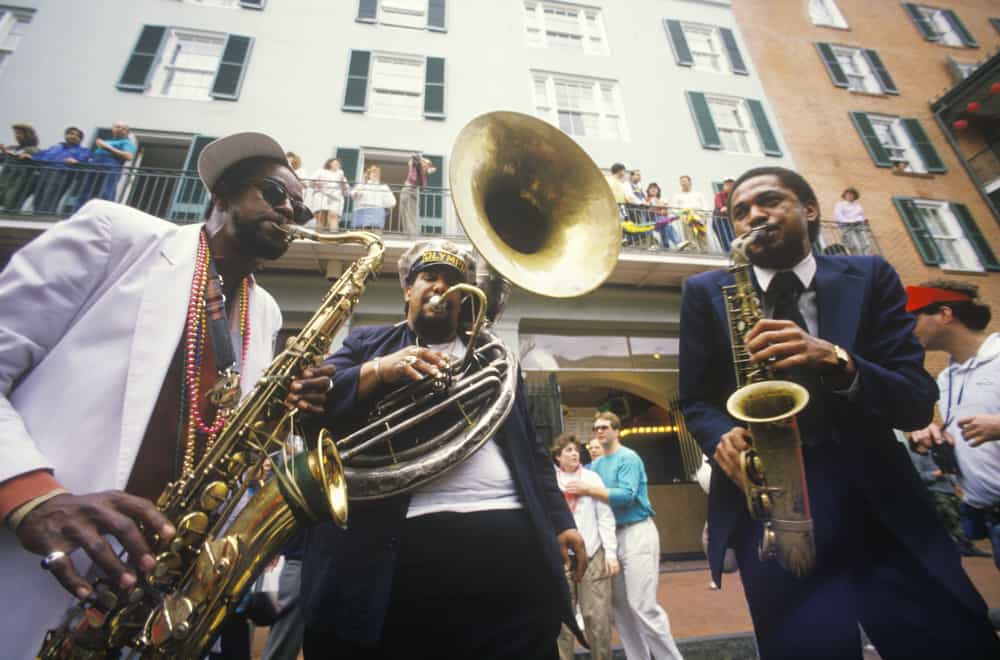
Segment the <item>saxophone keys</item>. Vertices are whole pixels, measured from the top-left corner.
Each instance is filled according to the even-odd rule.
[[[154,647],[161,647],[175,639],[183,639],[190,631],[189,619],[194,609],[192,602],[188,599],[175,594],[171,594],[165,597],[161,605],[154,610],[149,619],[145,630],[148,643]]]
[[[169,581],[174,577],[180,574],[183,567],[183,563],[180,555],[175,552],[165,552],[157,555],[155,565],[149,576],[150,582],[162,584]]]
[[[224,503],[229,494],[230,490],[228,486],[223,482],[219,481],[215,481],[208,484],[202,492],[200,500],[201,508],[207,511],[213,511]]]
[[[176,527],[177,531],[176,535],[171,544],[171,549],[176,550],[198,544],[204,537],[209,526],[209,519],[207,514],[201,511],[197,511],[188,514],[182,518]]]

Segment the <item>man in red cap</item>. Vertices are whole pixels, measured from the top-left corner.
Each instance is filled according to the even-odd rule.
[[[995,562],[1000,569],[1000,441],[1000,382],[1000,333],[986,334],[985,329],[991,319],[990,308],[978,301],[977,287],[959,282],[941,280],[918,286],[907,287],[907,310],[916,316],[915,334],[927,350],[943,350],[949,354],[949,364],[937,378],[941,395],[938,406],[942,421],[940,426],[934,423],[913,434],[913,439],[928,450],[943,443],[954,447],[965,504],[974,518],[984,523],[993,544]]]

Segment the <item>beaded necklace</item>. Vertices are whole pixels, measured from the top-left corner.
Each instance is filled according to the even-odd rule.
[[[207,344],[211,344],[208,335],[208,318],[206,303],[211,257],[205,230],[200,233],[194,277],[192,283],[185,329],[185,357],[184,386],[187,417],[181,476],[186,477],[193,474],[197,447],[199,437],[204,438],[205,444],[204,453],[208,454],[225,423],[228,409],[217,409],[211,425],[206,424],[202,416],[200,403],[204,397],[201,386],[201,372]],[[240,330],[242,338],[242,351],[241,366],[246,364],[250,336],[248,296],[249,292],[249,278],[243,278],[240,288]],[[221,276],[218,277],[221,290]]]

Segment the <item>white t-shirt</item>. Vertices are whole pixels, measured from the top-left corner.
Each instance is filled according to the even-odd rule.
[[[701,193],[696,191],[691,191],[687,192],[678,192],[673,195],[670,202],[670,206],[676,208],[677,212],[687,209],[694,211],[707,211],[711,208],[707,203]]]
[[[464,513],[479,511],[522,508],[511,473],[495,441],[492,437],[476,452],[463,463],[413,492],[406,518],[446,511]],[[453,341],[445,344],[428,345],[428,348],[461,359],[465,353],[465,345],[457,336]]]
[[[943,419],[948,422],[945,429],[955,440],[956,457],[961,472],[960,483],[964,491],[964,501],[975,508],[986,508],[1000,503],[1000,440],[986,442],[977,447],[972,447],[963,438],[957,421],[980,414],[1000,414],[1000,333],[995,333],[986,338],[976,355],[961,364],[951,362],[937,378],[940,391],[939,410]]]

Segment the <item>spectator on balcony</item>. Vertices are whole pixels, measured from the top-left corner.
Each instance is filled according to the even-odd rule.
[[[730,244],[734,236],[734,232],[726,210],[729,196],[731,192],[734,182],[733,178],[728,178],[723,181],[722,188],[715,195],[713,216],[712,223],[715,235],[723,252],[727,254],[730,250]]]
[[[620,163],[614,163],[611,168],[611,174],[606,178],[611,189],[616,202],[620,207],[629,202],[630,194],[625,179],[625,175],[626,169],[624,164]]]
[[[660,186],[654,182],[647,187],[645,201],[650,207],[650,212],[660,239],[660,245],[664,248],[676,247],[683,250],[682,242],[672,222],[677,218],[671,217],[666,201],[662,199],[662,192]]]
[[[320,231],[334,232],[338,228],[339,218],[342,211],[345,196],[351,192],[339,158],[330,158],[324,164],[313,176],[315,191],[313,199],[313,206],[317,219],[317,226]]]
[[[137,152],[137,145],[130,134],[128,124],[119,120],[111,128],[111,137],[107,140],[98,137],[94,142],[95,147],[90,172],[83,176],[76,205],[77,210],[94,197],[116,202],[118,184],[124,164],[133,161]]]
[[[679,180],[681,191],[673,195],[669,205],[679,214],[684,232],[685,239],[697,247],[700,252],[707,252],[709,243],[708,234],[708,218],[707,213],[708,205],[703,195],[699,192],[692,190],[692,181],[689,175],[682,175]]]
[[[428,175],[434,173],[436,169],[432,162],[420,153],[413,153],[408,162],[408,173],[401,192],[400,207],[400,218],[402,232],[410,236],[416,236],[419,232],[417,218],[419,191],[427,186],[428,180]]]
[[[834,208],[834,219],[840,231],[842,241],[849,254],[857,256],[863,256],[871,254],[868,238],[868,228],[863,209],[858,201],[860,196],[856,188],[849,187],[841,194],[841,200],[837,202]]]
[[[646,205],[646,192],[643,188],[641,180],[641,171],[637,169],[630,172],[629,183],[629,190],[630,194],[629,203],[640,205]]]
[[[351,219],[351,228],[369,230],[381,233],[385,226],[387,210],[396,207],[396,199],[389,186],[381,182],[381,168],[377,165],[370,165],[365,171],[364,182],[355,186],[351,194],[355,204]]]
[[[34,211],[41,213],[57,213],[62,199],[74,182],[74,175],[79,173],[73,170],[77,165],[88,164],[93,160],[93,154],[88,148],[81,146],[84,135],[82,130],[71,125],[65,131],[63,141],[33,155],[21,154],[19,158],[30,159],[39,165],[37,178],[34,183]]]
[[[285,155],[289,166],[300,181],[302,185],[304,198],[309,204],[311,209],[313,205],[311,180],[309,174],[303,166],[300,156],[294,152],[288,151]],[[314,217],[307,222],[303,227],[310,228],[316,228],[316,218],[314,213]]]
[[[2,161],[3,169],[0,173],[0,208],[10,210],[19,210],[28,195],[26,191],[33,173],[31,168],[27,166],[21,155],[31,156],[39,151],[37,134],[31,125],[22,123],[12,125],[15,144],[6,146],[0,145],[0,157]]]

